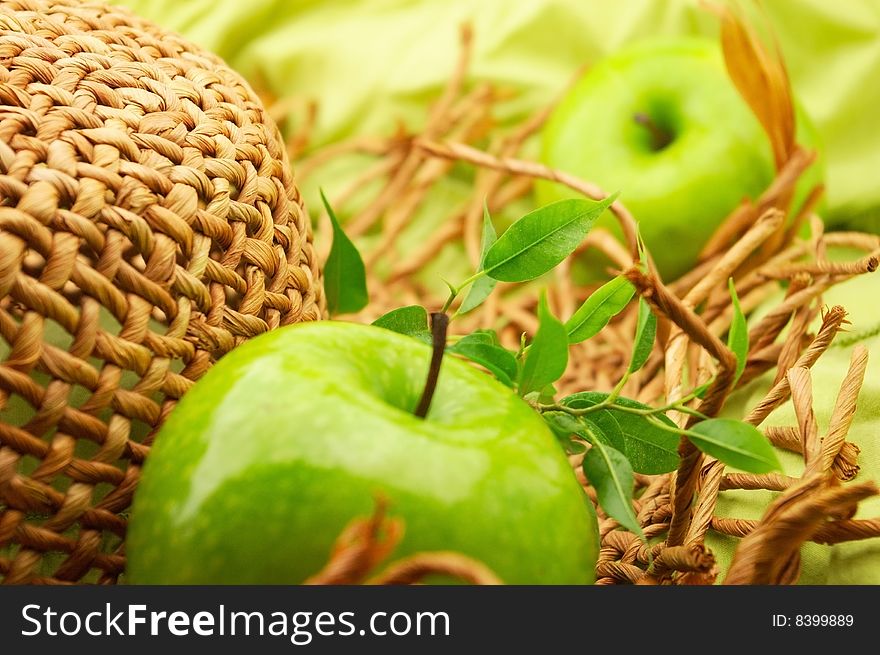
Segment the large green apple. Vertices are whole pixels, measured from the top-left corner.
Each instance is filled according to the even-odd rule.
[[[705,242],[720,223],[746,197],[755,198],[770,184],[775,173],[771,148],[761,126],[728,77],[719,44],[703,39],[666,39],[635,44],[599,62],[580,79],[555,110],[542,134],[542,159],[547,165],[596,183],[610,191],[621,190],[621,198],[640,223],[641,231],[663,277],[672,278],[691,268]],[[809,148],[817,148],[818,136],[803,111],[797,110],[798,142]],[[573,195],[572,191],[558,184],[540,183],[537,192],[541,204]],[[813,165],[799,187],[800,199],[821,177],[821,166]],[[615,228],[613,217],[605,216],[604,225]]]
[[[461,361],[446,357],[428,416],[421,420],[412,413],[420,397],[430,358],[428,346],[381,328],[345,323],[321,322],[288,327],[260,336],[228,354],[185,395],[159,433],[135,496],[127,542],[129,582],[142,584],[229,583],[299,583],[324,566],[336,537],[353,518],[371,515],[377,492],[390,499],[390,513],[405,520],[405,535],[391,559],[426,550],[455,550],[484,562],[508,584],[591,584],[599,545],[595,515],[561,449],[537,413],[502,384]]]

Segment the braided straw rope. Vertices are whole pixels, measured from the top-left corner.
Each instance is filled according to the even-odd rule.
[[[15,0],[0,3],[0,582],[115,582],[124,567],[125,516],[154,432],[175,403],[217,358],[247,339],[278,326],[322,317],[324,300],[308,220],[277,130],[250,87],[218,58],[124,10],[76,0]]]

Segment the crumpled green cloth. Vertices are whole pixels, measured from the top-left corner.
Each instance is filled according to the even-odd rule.
[[[358,134],[386,133],[399,117],[415,128],[424,118],[424,106],[441,89],[457,59],[457,30],[462,21],[471,21],[476,32],[472,76],[519,89],[523,95],[505,106],[505,120],[519,119],[556,97],[577,69],[624,44],[643,37],[676,34],[717,34],[717,20],[694,0],[522,0],[294,0],[114,0],[218,53],[247,77],[259,72],[278,96],[306,95],[321,103],[315,143],[325,143]],[[827,166],[828,221],[880,232],[880,123],[876,114],[880,101],[880,1],[849,0],[845,2],[768,0],[763,5],[786,58],[795,90],[815,122],[825,143]]]

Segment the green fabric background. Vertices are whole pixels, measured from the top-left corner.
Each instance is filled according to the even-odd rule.
[[[317,99],[321,107],[314,140],[319,145],[359,134],[386,133],[402,118],[413,129],[424,119],[426,103],[437,95],[457,60],[457,26],[467,19],[474,25],[476,37],[472,76],[519,89],[519,99],[504,104],[502,120],[517,121],[554,98],[579,67],[624,44],[643,37],[674,34],[717,34],[717,21],[693,0],[478,0],[186,0],[116,0],[220,54],[248,78],[259,72],[278,97],[303,96]],[[826,148],[829,220],[880,232],[880,0],[765,0],[764,7],[784,52],[796,93],[816,123]],[[805,546],[803,583],[880,583],[880,539],[833,547]],[[880,336],[867,337],[872,359],[850,438],[861,446],[862,477],[880,477]],[[828,295],[827,301],[843,303],[852,314],[853,330],[866,334],[880,327],[877,304],[880,278],[859,278]],[[848,348],[833,348],[813,369],[817,419],[824,430],[849,360]],[[770,492],[724,492],[719,507],[723,515],[759,518],[771,496]],[[734,407],[748,407],[764,393],[768,380],[758,380],[736,397]],[[733,541],[711,534],[709,540],[725,567],[732,553]],[[766,424],[792,424],[794,415],[788,404],[773,414]],[[864,503],[858,516],[880,515],[880,498]],[[783,454],[788,474],[799,474],[799,458]],[[467,189],[450,187],[442,201],[466,198]],[[409,238],[416,243],[423,235],[417,224]]]
[[[425,102],[437,93],[455,63],[458,24],[470,19],[476,34],[473,76],[521,89],[521,98],[504,106],[509,119],[520,118],[553,98],[579,67],[637,38],[671,34],[716,34],[716,19],[691,0],[517,0],[250,0],[115,0],[217,52],[247,77],[259,70],[280,97],[294,93],[316,98],[321,107],[316,136],[319,144],[360,133],[383,133],[402,117],[413,127],[423,120]],[[880,124],[876,109],[880,104],[880,2],[876,0],[766,0],[763,4],[786,57],[795,90],[816,123],[825,144],[828,166],[828,215],[832,222],[852,222],[880,232]]]

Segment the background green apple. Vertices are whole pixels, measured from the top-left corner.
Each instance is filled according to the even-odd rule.
[[[663,39],[630,46],[599,62],[573,87],[554,112],[543,133],[542,157],[545,164],[599,184],[610,192],[621,190],[621,199],[639,221],[643,237],[663,276],[670,280],[691,268],[707,238],[744,197],[756,198],[774,178],[773,156],[765,133],[727,75],[719,44],[703,39]],[[817,136],[802,111],[798,113],[798,141],[811,149],[817,146]],[[548,183],[539,185],[538,196],[543,203],[574,195],[571,189]],[[821,178],[821,172],[815,164],[798,188],[802,195]],[[614,218],[606,216],[604,225],[615,228]]]
[[[298,583],[324,566],[336,537],[352,518],[371,515],[377,491],[390,499],[389,513],[405,520],[405,535],[391,559],[424,550],[455,550],[484,562],[508,584],[591,584],[599,545],[595,515],[557,442],[537,413],[500,383],[461,361],[445,359],[430,412],[424,421],[411,414],[422,392],[431,350],[415,340],[375,327],[344,323],[322,322],[292,326],[263,335],[228,354],[186,394],[161,430],[135,496],[127,545],[130,583]]]

